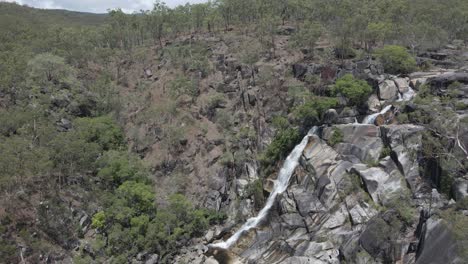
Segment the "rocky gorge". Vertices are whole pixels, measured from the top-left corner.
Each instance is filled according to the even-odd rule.
[[[443,165],[433,165],[425,153],[425,133],[435,132],[434,125],[415,122],[400,118],[421,109],[425,109],[427,115],[437,115],[438,108],[443,104],[437,96],[450,92],[450,85],[456,83],[459,87],[455,100],[466,102],[466,89],[468,82],[463,61],[457,69],[440,68],[425,72],[416,72],[404,77],[385,74],[371,61],[363,61],[342,66],[330,66],[293,64],[294,77],[301,78],[310,72],[317,74],[329,73],[330,68],[336,67],[336,76],[352,73],[374,84],[375,91],[367,101],[369,112],[367,116],[355,115],[359,111],[330,109],[324,117],[326,125],[321,126],[316,134],[309,137],[287,188],[276,195],[274,187],[275,177],[265,179],[265,196],[275,196],[271,209],[261,221],[250,229],[245,229],[231,245],[219,244],[232,236],[242,222],[210,230],[195,248],[186,248],[176,260],[180,263],[391,263],[465,263],[466,259],[459,251],[460,246],[452,227],[446,223],[441,213],[467,197],[466,185],[463,175],[452,182],[450,188],[455,194],[456,200],[441,192],[440,183],[433,179],[444,170]],[[467,129],[466,110],[453,107],[454,122],[447,127],[448,136],[454,139],[454,158],[466,163]],[[433,107],[420,103],[419,93],[434,94],[431,104],[437,104]],[[237,194],[243,193],[246,185],[239,178],[230,189]],[[340,135],[340,142],[332,142],[335,133]],[[446,122],[435,117],[434,122]],[[247,168],[257,168],[254,163]],[[459,54],[452,49],[451,54]]]

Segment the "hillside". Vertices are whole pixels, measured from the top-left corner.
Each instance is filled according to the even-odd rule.
[[[381,0],[377,1],[347,0],[338,2],[304,1],[223,0],[216,3],[195,4],[173,8],[157,3],[152,11],[129,15],[117,10],[101,15],[54,10],[40,10],[0,2],[0,263],[418,263],[464,263],[468,253],[468,44],[468,3],[460,0]]]
[[[56,26],[95,26],[102,25],[105,21],[107,14],[97,14],[64,10],[52,10],[32,8],[32,7],[18,5],[14,3],[0,2],[0,16],[4,18],[9,16],[14,17],[32,25],[37,24],[52,24]]]

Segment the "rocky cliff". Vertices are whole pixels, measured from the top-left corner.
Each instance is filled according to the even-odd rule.
[[[457,61],[457,69],[435,68],[428,72],[419,72],[406,76],[394,76],[386,74],[375,61],[349,61],[342,65],[323,65],[296,63],[291,66],[294,76],[299,79],[310,73],[328,77],[331,68],[333,78],[349,73],[367,80],[373,84],[375,93],[368,99],[367,117],[358,109],[330,109],[324,117],[325,125],[321,126],[317,135],[311,136],[290,181],[287,190],[276,197],[273,207],[258,226],[242,233],[239,240],[229,248],[220,248],[213,243],[228,239],[239,227],[247,216],[254,216],[250,199],[240,201],[236,209],[241,211],[242,219],[231,217],[229,224],[209,231],[204,239],[194,241],[198,246],[185,248],[176,259],[179,263],[411,263],[464,263],[463,244],[452,221],[447,219],[446,213],[457,207],[457,213],[463,215],[465,208],[456,206],[467,196],[465,175],[467,138],[466,107],[461,107],[467,100],[466,93],[467,75],[464,71],[465,61]],[[246,182],[240,174],[230,187],[224,188],[227,199],[222,199],[218,204],[228,204],[245,191]],[[436,154],[430,152],[432,138],[447,138],[447,146],[439,147]],[[434,156],[448,155],[461,166],[457,170]],[[275,176],[265,178],[264,195],[269,196]],[[441,52],[452,58],[461,55],[460,50],[445,50]],[[441,184],[441,177],[448,177],[449,173],[452,181]],[[455,93],[450,102],[446,100],[447,93]],[[449,184],[449,192],[444,191],[444,184]],[[230,216],[239,213],[228,210]],[[335,134],[340,135],[337,143]],[[247,164],[246,168],[256,168]]]

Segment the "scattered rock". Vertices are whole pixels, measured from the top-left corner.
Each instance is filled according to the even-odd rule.
[[[400,93],[403,94],[407,92],[408,92],[409,88],[409,84],[407,79],[405,78],[396,78],[394,81],[396,85],[397,86]]]
[[[385,81],[379,85],[379,98],[382,100],[394,100],[397,96],[398,89],[394,81],[390,80],[387,80]]]
[[[375,112],[379,112],[381,107],[381,104],[379,99],[377,95],[373,94],[369,97],[369,98],[367,102],[368,107],[370,111]]]
[[[146,260],[145,264],[158,264],[159,262],[159,255],[155,254],[153,254],[149,256],[148,260]]]
[[[323,122],[326,124],[332,124],[337,120],[338,116],[338,114],[336,110],[334,109],[328,109],[324,114],[323,118]]]
[[[146,77],[147,78],[151,78],[153,75],[152,70],[150,69],[146,69],[145,68],[144,73]]]
[[[458,179],[460,180],[455,181],[452,187],[452,188],[456,201],[460,201],[468,197],[468,181],[463,179]]]

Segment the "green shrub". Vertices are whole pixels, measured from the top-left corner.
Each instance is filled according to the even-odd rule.
[[[459,110],[457,111],[463,110],[467,110],[468,108],[468,104],[463,102],[457,102],[455,105],[455,110]]]
[[[408,197],[396,197],[390,201],[386,204],[386,207],[389,208],[395,209],[398,213],[402,221],[410,225],[414,223],[415,217],[415,210],[411,205],[410,198]]]
[[[456,204],[456,208],[460,210],[468,210],[468,197],[466,197],[462,199],[457,201]]]
[[[92,219],[92,224],[90,225],[94,228],[96,228],[100,229],[104,228],[106,219],[105,213],[102,210],[94,215]]]
[[[349,99],[350,103],[354,105],[359,105],[363,103],[368,97],[372,91],[372,87],[364,80],[355,79],[352,74],[347,74],[337,80],[332,90],[336,94],[341,94]]]
[[[339,129],[335,127],[334,126],[332,133],[332,134],[329,140],[329,144],[332,146],[336,146],[335,145],[342,142],[344,137],[344,136],[343,132]]]
[[[409,119],[408,114],[404,113],[402,113],[398,115],[397,118],[397,119],[400,124],[404,124],[409,123]]]
[[[99,178],[104,182],[106,187],[111,189],[120,186],[123,182],[128,181],[133,181],[148,182],[148,176],[147,172],[145,168],[141,162],[137,157],[122,151],[108,151],[101,158],[98,163],[99,169],[97,176]]]
[[[210,63],[208,59],[210,55],[209,49],[205,43],[201,42],[195,42],[188,45],[185,44],[181,45],[173,45],[168,47],[164,49],[164,56],[171,61],[174,66],[180,68],[186,72],[201,72],[203,76],[207,76],[211,69]]]
[[[270,166],[274,164],[279,160],[285,157],[300,140],[300,135],[297,129],[292,128],[288,128],[283,130],[278,131],[270,145],[267,148],[261,155],[259,159],[263,165]]]
[[[102,117],[90,118],[80,118],[76,120],[76,129],[79,137],[84,139],[89,142],[95,142],[99,144],[103,150],[120,149],[124,144],[124,136],[122,130],[110,116],[100,116]]]
[[[461,259],[468,259],[468,218],[462,213],[451,209],[444,211],[441,214],[442,219],[445,220],[452,232],[453,236],[457,242],[457,250],[460,255]]]
[[[307,22],[302,25],[302,27],[291,37],[290,44],[293,48],[306,48],[312,51],[323,32],[323,28],[320,24],[309,22]]]
[[[272,124],[275,129],[285,129],[289,127],[291,125],[286,117],[277,115],[278,116],[274,116],[272,120]]]
[[[394,45],[390,45],[376,51],[376,55],[380,60],[383,64],[385,71],[392,74],[404,74],[413,72],[416,68],[416,61],[408,52],[404,47]]]
[[[116,191],[117,196],[125,200],[127,204],[127,206],[134,209],[138,212],[150,212],[154,207],[154,203],[155,195],[153,189],[150,185],[143,183],[132,181],[125,181]]]
[[[335,108],[338,104],[338,100],[336,98],[326,97],[312,97],[303,104],[298,106],[293,109],[293,114],[295,118],[297,124],[304,128],[309,128],[318,123],[320,119],[324,112],[331,108]]]
[[[184,76],[180,75],[174,80],[169,83],[170,93],[173,98],[177,98],[182,95],[190,95],[188,96],[194,97],[198,96],[199,91],[195,83],[191,80]]]
[[[247,197],[253,197],[254,204],[257,209],[261,208],[264,202],[263,186],[262,181],[263,180],[258,179],[248,184],[245,195]]]
[[[387,146],[383,148],[380,154],[380,158],[379,156],[380,159],[385,158],[385,157],[390,156],[390,155],[392,151],[390,147]]]

